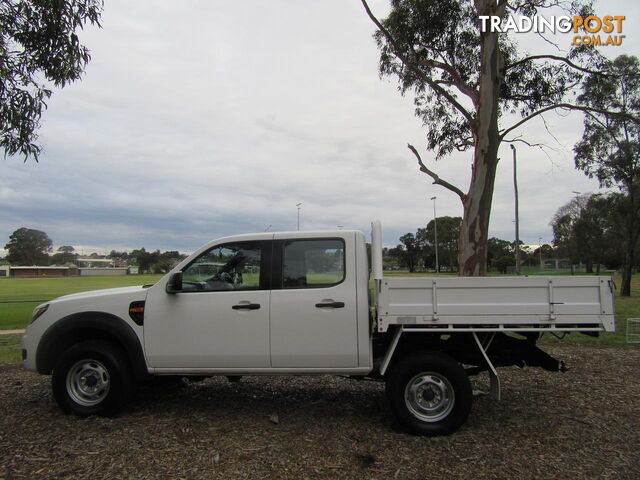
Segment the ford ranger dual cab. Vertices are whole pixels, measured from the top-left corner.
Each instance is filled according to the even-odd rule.
[[[380,222],[372,223],[371,271],[365,235],[360,231],[272,232],[220,238],[201,247],[153,285],[111,289],[67,295],[37,306],[22,341],[24,368],[51,376],[54,398],[62,410],[82,416],[114,414],[123,408],[137,384],[159,376],[188,377],[260,375],[334,374],[374,378],[385,382],[388,403],[399,424],[409,432],[426,435],[440,435],[455,432],[469,415],[473,399],[469,376],[487,371],[490,378],[490,395],[500,399],[500,383],[497,366],[538,366],[551,371],[564,371],[564,364],[546,354],[535,344],[546,331],[555,334],[577,332],[592,335],[614,330],[614,310],[611,278],[601,276],[579,277],[384,277]]]

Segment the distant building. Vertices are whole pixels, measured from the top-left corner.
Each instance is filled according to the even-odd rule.
[[[69,267],[55,266],[9,266],[9,276],[18,278],[49,277],[59,277],[68,276],[70,271]]]
[[[82,257],[78,257],[75,261],[78,266],[86,268],[98,267],[102,268],[109,267],[114,267],[114,260],[106,258]]]
[[[93,267],[89,268],[79,268],[79,276],[111,276],[128,275],[128,268],[110,268]]]

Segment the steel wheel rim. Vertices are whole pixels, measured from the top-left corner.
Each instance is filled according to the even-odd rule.
[[[103,401],[108,394],[110,387],[110,378],[109,373],[105,366],[99,361],[92,359],[84,359],[75,363],[69,370],[66,377],[66,386],[68,394],[75,403],[87,407],[95,406]]]
[[[413,377],[406,385],[404,395],[405,403],[410,413],[415,417],[424,422],[437,422],[447,417],[453,409],[455,402],[455,395],[454,390],[449,380],[441,374],[434,372],[421,372]]]

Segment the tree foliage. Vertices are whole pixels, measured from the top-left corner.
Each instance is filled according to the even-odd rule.
[[[74,247],[69,245],[63,245],[58,248],[55,254],[51,255],[51,262],[56,265],[75,264],[78,255],[75,251]]]
[[[443,216],[437,218],[437,222],[433,220],[429,221],[426,227],[418,228],[415,234],[410,232],[403,235],[399,238],[400,243],[396,247],[389,249],[384,249],[383,256],[386,268],[402,267],[406,268],[411,272],[428,269],[435,269],[435,244],[434,225],[437,223],[439,264],[440,268],[444,267],[449,271],[456,271],[457,242],[461,221],[460,217]]]
[[[8,252],[6,259],[13,265],[21,266],[42,265],[48,264],[48,254],[51,250],[52,242],[45,232],[28,228],[22,227],[12,233],[5,248]]]
[[[636,57],[621,55],[612,62],[610,68],[618,74],[615,82],[597,75],[590,77],[585,83],[579,98],[581,102],[595,107],[598,111],[585,112],[583,137],[574,147],[576,167],[582,170],[591,178],[597,178],[602,187],[616,187],[624,194],[617,197],[615,205],[618,213],[622,215],[621,228],[618,233],[624,240],[625,257],[621,289],[621,295],[626,296],[630,295],[632,269],[635,262],[637,242],[640,237],[640,125],[631,118],[640,116],[640,63]],[[623,116],[611,115],[606,111],[619,111],[627,114]]]
[[[25,160],[31,156],[37,161],[41,148],[37,142],[41,116],[47,100],[51,96],[53,87],[61,88],[80,78],[90,58],[89,50],[80,43],[77,32],[87,24],[98,25],[103,5],[102,0],[3,0],[0,4],[0,144],[6,155],[23,155]]]
[[[609,193],[592,195],[586,194],[575,198],[558,209],[551,222],[554,236],[553,242],[558,255],[569,259],[572,264],[583,263],[586,267],[586,271],[599,273],[601,263],[609,268],[618,268],[624,264],[624,240],[620,233],[624,219],[624,206],[627,202],[624,194],[616,192]]]
[[[162,252],[158,250],[149,253],[144,247],[132,251],[128,254],[121,252],[112,251],[109,256],[114,259],[118,259],[132,262],[138,266],[140,273],[147,272],[160,273],[164,273],[171,269],[180,261],[187,257],[177,251],[168,251]]]
[[[432,220],[428,222],[426,228],[419,228],[416,233],[416,237],[421,253],[422,261],[426,267],[435,269],[435,231],[437,226],[439,268],[445,268],[447,271],[456,272],[458,267],[457,261],[458,249],[458,242],[462,218],[458,217],[445,216],[438,217],[436,221]]]
[[[489,223],[498,158],[498,150],[502,142],[528,142],[518,136],[519,128],[534,118],[544,119],[547,112],[562,110],[602,111],[595,107],[575,101],[575,94],[586,76],[606,76],[611,82],[611,73],[602,69],[606,64],[594,48],[573,47],[565,57],[550,45],[551,52],[525,52],[507,32],[481,31],[479,16],[496,16],[504,19],[509,15],[532,17],[548,9],[586,16],[590,11],[589,1],[560,2],[553,0],[524,0],[520,2],[501,0],[455,0],[444,2],[428,0],[391,0],[391,11],[386,19],[377,20],[365,0],[361,0],[367,13],[378,29],[374,37],[380,49],[379,67],[381,76],[396,78],[402,94],[413,93],[416,115],[421,118],[426,129],[426,147],[438,159],[457,151],[473,150],[473,161],[469,188],[465,191],[440,177],[423,160],[415,147],[408,145],[418,161],[419,169],[437,184],[449,189],[460,198],[464,211],[459,240],[459,262],[461,275],[483,275],[486,271]],[[516,119],[508,123],[507,113],[516,115]]]
[[[480,64],[483,34],[479,30],[481,10],[490,10],[502,17],[510,13],[531,17],[556,2],[527,1],[509,6],[503,1],[476,2],[465,0],[442,2],[423,0],[391,0],[391,14],[381,23],[389,35],[380,30],[375,33],[375,39],[380,49],[379,74],[398,78],[401,93],[413,92],[416,112],[427,128],[427,149],[433,151],[438,159],[454,151],[465,151],[475,145],[483,73]],[[594,65],[598,59],[593,49],[574,48],[566,58],[549,55],[536,58],[520,51],[516,42],[505,34],[498,36],[499,73],[500,77],[498,96],[501,116],[503,112],[516,113],[525,118],[542,108],[562,103],[585,72],[578,68],[571,68],[579,59]],[[569,13],[588,13],[588,3],[574,2]]]
[[[488,240],[488,254],[487,258],[489,271],[493,267],[502,273],[506,273],[507,267],[515,265],[515,256],[512,242],[494,237],[493,237]]]

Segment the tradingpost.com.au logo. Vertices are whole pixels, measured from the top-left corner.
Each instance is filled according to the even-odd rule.
[[[548,33],[552,34],[561,33],[572,33],[571,45],[620,46],[625,35],[621,35],[625,15],[610,15],[600,16],[592,15],[584,17],[580,16],[552,16],[546,17],[537,15],[532,17],[521,16],[517,17],[509,16],[504,20],[497,16],[479,16],[481,31],[486,32]]]

